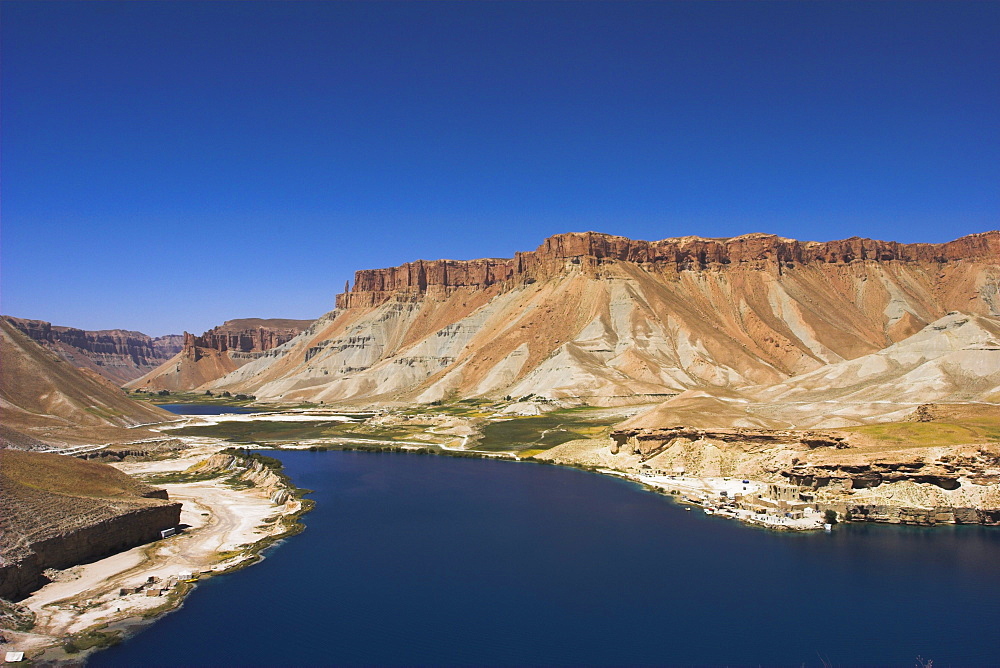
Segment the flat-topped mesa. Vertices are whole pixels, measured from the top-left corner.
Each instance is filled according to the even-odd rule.
[[[695,271],[736,266],[757,269],[790,267],[798,264],[821,263],[844,264],[859,261],[944,262],[977,258],[1000,259],[1000,230],[966,236],[943,244],[888,242],[857,237],[829,242],[796,241],[769,234],[755,233],[724,239],[682,237],[650,242],[593,232],[559,234],[546,239],[535,251],[518,252],[513,259],[497,259],[416,261],[396,267],[356,271],[353,289],[337,296],[337,308],[373,307],[397,296],[441,292],[460,287],[485,287],[504,282],[527,282],[564,271],[569,263],[586,270],[609,261],[621,261],[679,271]]]
[[[227,321],[222,325],[210,329],[198,337],[185,331],[183,351],[188,355],[196,355],[196,347],[212,349],[222,352],[228,351],[248,353],[257,353],[272,349],[292,339],[310,325],[312,321],[283,319],[239,319]]]

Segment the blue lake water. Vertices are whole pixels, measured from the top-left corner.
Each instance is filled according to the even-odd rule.
[[[213,415],[228,414],[248,414],[264,412],[264,410],[259,408],[238,407],[232,406],[205,404],[191,404],[179,403],[177,404],[160,404],[159,407],[176,414],[185,415]]]
[[[307,530],[272,549],[263,563],[200,583],[182,608],[120,645],[92,656],[90,666],[492,665],[915,665],[918,655],[938,666],[1000,664],[1000,529],[973,526],[928,528],[840,524],[833,533],[785,534],[768,532],[683,509],[626,481],[559,467],[408,454],[276,452],[296,484],[313,490],[317,507],[304,517]]]

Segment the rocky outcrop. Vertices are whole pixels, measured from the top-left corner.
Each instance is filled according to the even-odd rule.
[[[0,450],[0,542],[0,598],[16,600],[45,583],[43,572],[48,568],[61,569],[86,561],[100,558],[160,538],[162,530],[177,527],[180,521],[181,504],[169,502],[165,491],[149,487],[108,466],[60,455]]]
[[[640,455],[640,461],[647,461],[676,443],[712,442],[740,448],[746,451],[758,451],[775,448],[789,448],[797,450],[806,450],[819,447],[848,448],[846,436],[825,432],[741,428],[729,429],[706,429],[678,426],[664,429],[617,429],[610,434],[613,443],[612,454],[617,454],[625,447],[633,454]]]
[[[170,503],[125,511],[121,514],[79,529],[69,531],[28,545],[29,553],[19,560],[0,564],[0,599],[19,600],[48,582],[43,574],[46,569],[64,569],[74,565],[102,558],[160,538],[162,530],[177,527],[180,522],[181,503]]]
[[[228,321],[197,336],[184,331],[181,350],[173,357],[143,376],[128,383],[125,387],[149,391],[183,391],[192,390],[220,378],[289,341],[311,325],[313,321],[280,319],[241,319]]]
[[[159,337],[151,337],[140,332],[124,330],[109,330],[89,331],[70,327],[54,326],[49,322],[4,316],[7,321],[34,340],[76,366],[92,370],[119,385],[141,376],[158,366],[180,351],[183,338],[179,335],[170,335]]]
[[[729,429],[702,429],[678,426],[670,428],[630,428],[613,430],[610,444],[598,442],[561,445],[537,457],[559,463],[582,464],[636,473],[646,470],[697,477],[731,476],[769,483],[768,489],[783,490],[803,505],[834,510],[849,520],[905,524],[1000,524],[1000,444],[984,436],[968,436],[984,442],[931,447],[870,438],[863,433],[805,430]],[[981,407],[968,418],[982,423],[990,413]],[[953,424],[943,423],[941,429],[961,430]]]
[[[983,444],[948,448],[944,450],[912,450],[867,456],[857,456],[851,453],[839,453],[814,459],[806,458],[779,472],[793,484],[817,489],[828,486],[846,490],[869,489],[897,482],[909,482],[933,485],[943,490],[957,490],[964,484],[987,486],[1000,484],[1000,444]]]
[[[289,341],[309,326],[314,321],[308,320],[266,319],[241,319],[228,321],[221,325],[213,328],[196,337],[186,332],[184,333],[183,348],[187,350],[194,347],[208,348],[222,352],[229,351],[249,353],[263,352]]]
[[[917,262],[944,263],[979,258],[994,259],[1000,256],[1000,231],[971,235],[945,244],[905,244],[854,237],[850,239],[826,242],[804,242],[766,234],[750,234],[728,239],[709,239],[690,237],[646,241],[592,232],[561,234],[548,238],[534,251],[516,253],[512,259],[497,259],[416,261],[396,267],[356,271],[353,290],[337,296],[337,308],[367,307],[376,306],[395,295],[421,293],[458,287],[486,288],[499,283],[514,284],[539,280],[564,271],[567,262],[592,271],[607,261],[626,262],[679,272],[741,268],[770,269],[776,272],[802,264],[847,264],[855,262]]]
[[[933,526],[941,524],[979,524],[996,526],[1000,524],[1000,509],[989,509],[970,507],[938,506],[926,508],[901,506],[886,504],[867,504],[845,503],[843,507],[844,516],[851,521],[864,521],[894,524],[907,524],[923,526]]]
[[[229,475],[231,479],[249,484],[267,493],[269,499],[276,505],[284,505],[291,497],[291,486],[286,476],[280,472],[280,462],[258,455],[236,454],[224,451],[213,455],[206,460],[191,467],[187,472],[201,475],[208,474]]]

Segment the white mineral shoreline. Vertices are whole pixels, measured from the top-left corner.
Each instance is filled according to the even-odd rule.
[[[202,578],[232,569],[259,557],[250,547],[260,541],[288,532],[288,526],[280,518],[302,511],[303,501],[293,496],[283,505],[275,505],[263,490],[256,488],[234,489],[217,478],[208,481],[155,485],[167,490],[171,501],[182,502],[181,524],[188,526],[179,534],[128,550],[91,563],[76,566],[57,573],[54,580],[19,603],[36,614],[35,627],[29,632],[4,631],[9,643],[3,646],[5,651],[22,651],[32,660],[79,663],[85,653],[67,654],[62,648],[68,637],[107,625],[116,625],[130,618],[138,622],[148,615],[158,615],[178,607],[192,587],[183,581],[161,596],[147,596],[145,590],[124,596],[118,595],[121,588],[141,586],[152,576],[162,583],[178,580],[183,573]],[[189,439],[194,447],[171,460],[113,464],[118,468],[132,475],[181,472],[230,444],[219,441],[211,445],[204,444],[207,439]]]
[[[807,531],[823,529],[823,514],[817,512],[807,513],[801,518],[795,519],[776,513],[756,513],[749,510],[725,507],[738,494],[756,494],[767,487],[767,483],[746,479],[722,477],[706,477],[702,478],[679,475],[658,475],[629,473],[602,467],[598,473],[620,477],[663,492],[678,491],[677,495],[672,497],[679,503],[697,507],[703,512],[728,519],[734,519],[750,524],[778,530]]]

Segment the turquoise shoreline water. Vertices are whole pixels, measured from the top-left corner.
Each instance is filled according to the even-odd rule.
[[[295,484],[315,490],[316,509],[304,517],[308,530],[269,550],[264,563],[201,583],[182,607],[119,646],[94,654],[89,666],[534,665],[915,665],[918,655],[939,665],[1000,665],[1000,528],[971,526],[928,528],[841,524],[830,535],[774,533],[684,511],[666,499],[625,481],[565,468],[498,461],[399,454],[300,451],[266,453],[281,459]]]

